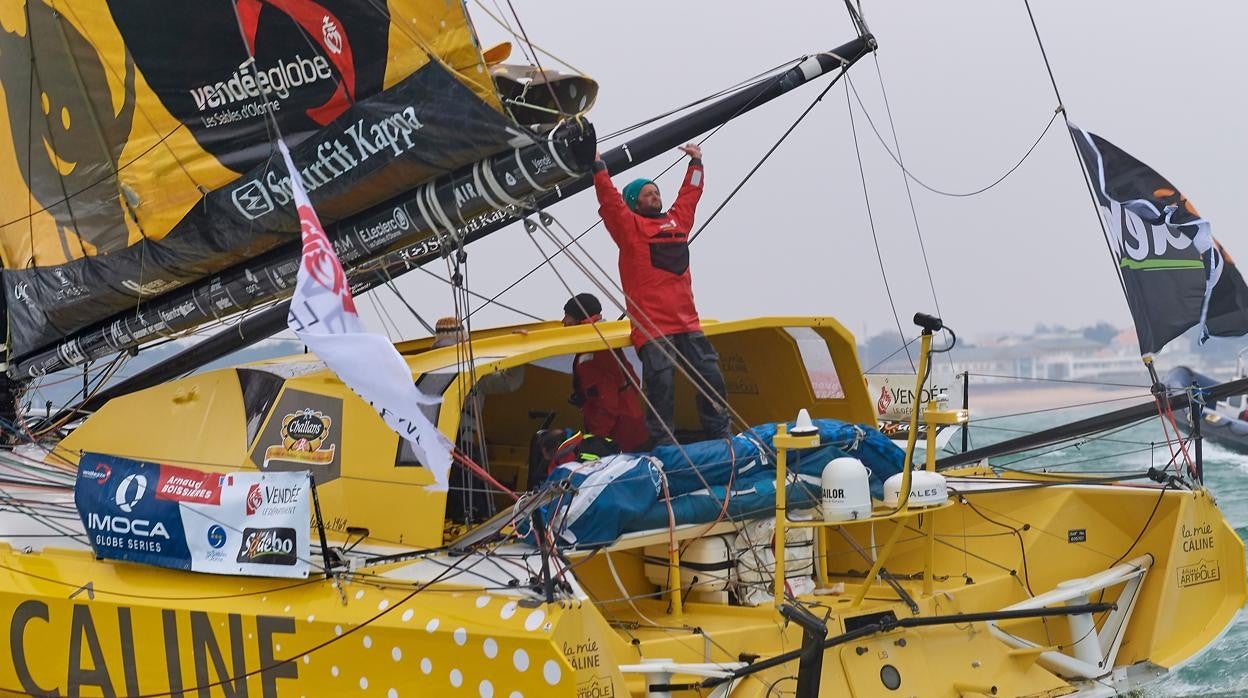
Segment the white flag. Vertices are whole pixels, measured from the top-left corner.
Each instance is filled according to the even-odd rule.
[[[313,209],[285,143],[279,139],[278,144],[290,175],[291,187],[301,224],[303,253],[288,317],[288,325],[305,345],[331,369],[349,388],[372,405],[389,426],[410,442],[419,460],[435,477],[434,490],[447,490],[451,458],[452,443],[420,412],[419,405],[439,404],[440,398],[424,394],[414,385],[409,367],[388,339],[365,330],[359,318],[344,270]]]

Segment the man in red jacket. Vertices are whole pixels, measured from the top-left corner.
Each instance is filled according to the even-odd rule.
[[[573,392],[569,401],[581,409],[583,420],[583,432],[613,439],[623,451],[632,452],[644,449],[649,437],[639,394],[636,387],[639,382],[631,365],[619,350],[605,350],[576,354],[573,364]],[[565,315],[562,322],[566,326],[595,323],[601,320],[601,303],[593,294],[581,293],[570,299],[564,306]]]
[[[688,238],[694,222],[695,210],[703,190],[703,171],[700,146],[688,144],[679,149],[691,157],[685,179],[671,208],[664,213],[659,188],[651,180],[637,179],[625,187],[622,195],[613,185],[605,163],[599,157],[594,164],[594,182],[603,222],[619,250],[619,270],[632,328],[631,338],[643,366],[643,390],[653,409],[646,411],[647,428],[656,445],[674,443],[674,368],[678,362],[691,375],[695,388],[699,416],[706,438],[728,438],[731,434],[725,399],[725,383],[719,367],[717,353],[702,332],[693,297],[689,267]]]

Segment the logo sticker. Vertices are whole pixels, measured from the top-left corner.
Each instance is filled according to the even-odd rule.
[[[877,412],[880,414],[885,414],[892,401],[892,398],[886,386],[881,388],[881,392],[877,404]]]
[[[235,561],[242,563],[280,565],[294,565],[297,560],[295,553],[296,545],[296,534],[293,528],[282,527],[278,528],[245,528],[242,537],[243,541]]]
[[[130,513],[143,497],[146,492],[148,484],[146,476],[138,474],[131,474],[123,478],[116,491],[113,501],[122,512]]]
[[[218,524],[213,524],[207,531],[206,539],[210,546],[215,549],[219,549],[225,546],[228,537],[224,528]]]
[[[287,388],[270,411],[254,442],[250,458],[261,470],[271,472],[296,471],[311,471],[318,485],[340,478],[342,455],[342,404],[340,399]]]
[[[203,472],[165,465],[161,467],[155,495],[159,499],[200,504],[220,505],[221,493],[220,484],[221,478],[220,474]]]
[[[235,189],[232,193],[232,198],[239,211],[250,220],[254,220],[273,211],[274,207],[273,201],[268,191],[259,180],[253,180]]]
[[[279,486],[252,484],[249,488],[246,499],[246,514],[249,516],[258,514],[264,516],[289,516],[297,514],[304,491],[303,486]]]
[[[1177,568],[1178,583],[1180,587],[1189,587],[1219,581],[1221,577],[1219,563],[1215,560],[1202,560],[1188,565],[1184,565]]]
[[[94,479],[97,483],[102,485],[108,480],[111,475],[111,469],[108,465],[101,463],[88,470],[84,470],[80,472],[79,477],[90,479]]]
[[[282,441],[280,445],[269,446],[264,453],[265,468],[270,460],[292,461],[297,463],[328,464],[334,459],[336,445],[328,442],[333,419],[322,412],[309,409],[304,409],[284,416],[281,421],[280,434]]]
[[[258,509],[263,505],[263,496],[259,484],[251,484],[246,499],[246,516],[254,515]]]

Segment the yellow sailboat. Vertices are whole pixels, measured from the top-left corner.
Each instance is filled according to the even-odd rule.
[[[542,551],[494,534],[463,548],[444,538],[444,495],[429,494],[427,469],[394,465],[400,439],[362,402],[308,355],[199,374],[110,402],[61,443],[60,453],[91,451],[199,468],[212,464],[261,469],[265,450],[281,445],[279,423],[311,403],[337,418],[319,450],[337,449],[339,476],[317,482],[339,557],[332,573],[295,581],[204,575],[96,559],[89,550],[2,548],[2,611],[10,620],[11,653],[0,680],[29,694],[137,695],[203,691],[233,695],[645,695],[670,691],[739,696],[793,693],[799,681],[804,630],[772,601],[744,606],[722,581],[696,581],[698,565],[737,556],[706,557],[711,548],[728,549],[745,522],[723,521],[625,535],[612,545],[544,561]],[[1110,695],[1131,690],[1184,663],[1224,632],[1246,600],[1243,546],[1208,490],[1080,477],[997,475],[983,467],[947,472],[950,497],[927,507],[877,505],[868,518],[848,522],[794,521],[788,535],[775,534],[775,557],[819,584],[814,593],[783,601],[827,627],[817,695]],[[875,418],[850,335],[835,319],[791,317],[708,323],[706,330],[730,368],[734,409],[758,423],[777,412],[869,423]],[[550,360],[602,346],[593,329],[545,324],[473,339],[477,379],[523,366],[524,382],[516,392],[486,396],[491,471],[505,484],[525,482],[532,409],[554,411],[561,421],[576,418],[562,398],[569,377]],[[402,348],[415,378],[441,376],[446,386],[438,427],[453,434],[469,383],[451,347],[433,349],[420,340]],[[253,370],[282,376],[252,437],[243,377]],[[839,383],[818,397],[812,381],[812,346],[822,347]],[[613,347],[627,346],[629,325],[619,321],[596,326]],[[810,436],[791,436],[778,452],[809,445]],[[805,556],[784,556],[782,540],[805,548]],[[957,420],[965,415],[927,411],[927,420]],[[673,540],[679,552],[669,579],[667,551]],[[775,580],[765,578],[754,583],[769,592]]]
[[[566,327],[550,322],[480,330],[446,347],[425,338],[395,346],[416,388],[440,399],[421,412],[500,488],[475,500],[496,513],[485,522],[449,513],[446,483],[353,387],[309,353],[106,392],[88,384],[82,397],[99,409],[58,440],[73,411],[34,425],[4,413],[22,441],[2,458],[6,542],[0,543],[0,622],[7,621],[9,652],[0,652],[0,693],[45,696],[576,696],[1107,696],[1134,691],[1191,660],[1227,629],[1247,599],[1244,548],[1193,465],[1134,478],[1001,472],[980,461],[939,469],[933,442],[923,463],[911,465],[916,427],[964,423],[968,413],[931,404],[913,413],[908,454],[882,451],[898,472],[873,499],[861,468],[838,458],[812,471],[815,452],[869,458],[877,418],[852,336],[835,318],[787,316],[705,323],[752,457],[676,465],[642,454],[622,454],[548,478],[542,431],[581,420],[565,399],[576,354],[630,347],[628,321]],[[8,393],[15,402],[29,380],[265,303],[280,303],[220,335],[225,338],[285,326],[300,246],[292,180],[270,157],[270,127],[292,143],[294,169],[358,289],[441,255],[455,268],[464,244],[520,213],[582,189],[594,139],[581,121],[589,80],[496,66],[504,49],[482,55],[460,5],[413,0],[378,3],[241,0],[183,16],[116,0],[30,0],[0,9],[0,75],[7,105],[0,167],[26,190],[2,203]],[[670,126],[605,154],[613,168],[650,156],[827,72],[842,73],[876,44],[867,34],[756,82]],[[712,517],[680,524],[669,483],[702,481],[683,495],[715,504]],[[608,486],[665,521],[643,528],[604,503]],[[921,394],[939,320],[925,316],[915,394]],[[676,432],[694,431],[693,387],[678,385]],[[573,508],[582,522],[615,527],[605,539],[576,539]],[[158,23],[194,22],[197,32],[166,32]],[[269,515],[295,517],[280,525],[251,523]]]

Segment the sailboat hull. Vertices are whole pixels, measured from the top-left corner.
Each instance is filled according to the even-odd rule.
[[[261,470],[287,416],[312,407],[334,418],[335,470],[316,480],[332,546],[349,549],[334,578],[276,579],[200,574],[95,558],[87,549],[27,548],[29,536],[0,545],[0,623],[8,624],[9,651],[0,651],[0,690],[31,694],[89,695],[201,694],[236,696],[386,695],[565,696],[577,698],[643,696],[656,684],[692,686],[755,663],[776,661],[718,695],[768,697],[796,689],[802,633],[768,598],[773,581],[757,557],[772,549],[772,535],[753,543],[742,531],[758,522],[721,520],[626,534],[598,551],[569,548],[550,562],[548,586],[540,550],[486,532],[462,554],[445,550],[441,493],[430,493],[428,472],[412,465],[373,411],[307,356],[196,375],[111,401],[60,444],[58,453],[105,452],[183,465],[214,463]],[[1247,599],[1244,546],[1208,492],[1135,480],[1115,484],[1083,474],[998,474],[984,467],[945,472],[952,497],[936,508],[819,528],[784,576],[799,603],[825,623],[831,643],[820,653],[817,696],[1109,695],[1139,688],[1199,655],[1230,625]],[[849,333],[833,319],[788,317],[705,323],[704,330],[724,360],[734,407],[751,421],[809,406],[816,416],[869,426],[874,414]],[[493,372],[524,368],[518,389],[486,396],[482,408],[491,426],[490,467],[500,482],[520,482],[534,407],[564,410],[572,356],[603,345],[625,349],[631,328],[623,322],[568,328],[539,325],[482,332],[474,342],[477,381]],[[35,506],[31,492],[0,503],[0,531],[39,535],[31,512],[56,511],[54,535],[85,540],[65,488]],[[454,434],[465,390],[448,372],[457,348],[402,345],[414,375],[432,376],[446,386],[438,426]],[[1038,619],[1025,610],[1035,603],[1057,611],[1071,604],[1113,604],[1118,608]],[[683,394],[677,424],[696,424],[692,395]],[[867,580],[877,559],[888,574]],[[673,542],[683,564],[668,567]],[[47,465],[71,482],[72,468]],[[10,474],[28,473],[29,463],[18,462]],[[373,559],[382,553],[403,553],[402,559]]]
[[[715,593],[691,593],[679,614],[646,578],[640,553],[647,537],[634,535],[577,566],[567,580],[571,597],[547,604],[517,581],[539,573],[537,552],[519,545],[496,556],[434,556],[330,579],[280,580],[189,574],[97,559],[86,551],[0,549],[0,619],[9,627],[9,652],[0,653],[0,689],[39,695],[139,695],[207,691],[207,695],[438,695],[607,696],[644,695],[649,677],[629,667],[656,658],[686,665],[739,662],[742,655],[773,656],[800,646],[800,630],[783,622],[772,604],[749,607],[723,604]],[[886,613],[900,619],[995,611],[1105,570],[1126,558],[1153,558],[1121,637],[1116,661],[1100,680],[1131,688],[1191,659],[1229,624],[1245,601],[1244,548],[1209,494],[1144,487],[1030,484],[992,478],[954,478],[951,483],[968,501],[929,514],[934,522],[932,590],[925,593],[921,571],[927,543],[921,534],[902,536],[887,568],[918,609],[912,610],[892,586],[876,581],[859,606],[852,602],[867,564],[846,541],[882,540],[896,523],[852,524],[840,528],[848,538],[828,532],[822,563],[843,592],[801,599],[825,613],[833,637]],[[904,695],[956,696],[977,685],[1001,695],[1059,695],[1088,686],[997,640],[982,621],[878,632],[825,650],[819,696],[897,696],[880,677],[897,677]],[[1002,624],[1010,634],[1047,647],[1070,646],[1072,625],[1061,617]],[[796,661],[738,683],[732,696],[761,696],[795,685]],[[1118,585],[1088,599],[1125,603]],[[702,676],[676,674],[673,683],[700,681]],[[624,603],[622,588],[640,599]]]

